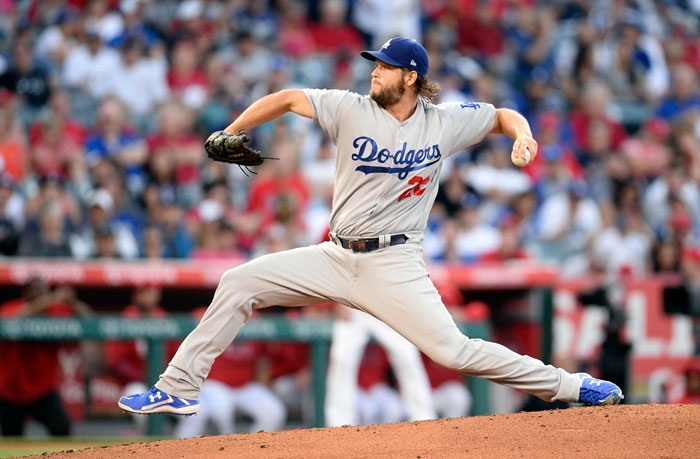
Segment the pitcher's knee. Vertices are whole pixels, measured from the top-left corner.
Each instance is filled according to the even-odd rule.
[[[471,340],[462,334],[461,338],[455,340],[451,340],[447,343],[440,344],[433,349],[426,352],[424,349],[425,354],[435,362],[450,369],[461,371],[463,369],[466,358],[466,354],[470,345]]]
[[[241,302],[254,297],[257,293],[250,278],[246,274],[245,270],[241,270],[238,268],[234,268],[228,270],[221,276],[217,290],[221,290],[221,293],[230,299],[235,299],[237,303]]]
[[[240,275],[235,268],[226,271],[221,277],[210,308],[214,307],[218,309],[224,308],[230,311],[231,309],[242,312],[247,320],[255,307],[257,301],[256,294],[250,286],[250,282],[246,282],[245,277]]]
[[[232,268],[224,272],[220,279],[219,284],[219,288],[223,288],[235,290],[239,290],[237,287],[244,285],[243,276],[241,275],[241,271],[237,268]]]

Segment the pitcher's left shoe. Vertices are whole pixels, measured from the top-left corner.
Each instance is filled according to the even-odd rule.
[[[125,396],[121,397],[118,403],[119,407],[125,411],[132,413],[148,415],[154,413],[168,413],[187,416],[197,414],[200,406],[199,401],[195,400],[190,400],[169,395],[153,386],[148,392],[144,393]]]
[[[604,405],[618,405],[624,397],[620,388],[613,383],[605,380],[597,379],[586,373],[577,373],[581,381],[581,387],[579,395],[579,403],[597,406]]]

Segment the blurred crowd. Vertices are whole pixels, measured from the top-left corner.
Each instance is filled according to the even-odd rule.
[[[556,264],[563,276],[601,273],[612,276],[681,272],[691,285],[700,283],[700,1],[693,0],[184,0],[0,0],[0,257],[70,257],[76,259],[242,259],[321,241],[327,233],[332,196],[335,148],[324,133],[306,118],[287,116],[252,131],[252,146],[281,161],[268,161],[252,174],[208,159],[202,145],[210,132],[224,128],[258,97],[286,88],[325,87],[368,93],[371,64],[358,56],[361,49],[377,49],[392,36],[416,37],[430,53],[430,78],[442,86],[440,101],[485,102],[518,110],[528,118],[541,149],[533,164],[520,170],[510,162],[511,140],[499,135],[445,161],[436,203],[431,213],[423,247],[430,261],[481,263],[523,259]],[[237,389],[261,381],[265,387],[281,377],[274,402],[255,385],[256,398],[276,423],[309,396],[307,350],[288,345],[244,343],[222,356],[228,367],[212,377],[214,394],[217,380]],[[1,310],[5,317],[43,311],[56,301],[87,315],[71,290],[40,288]],[[108,345],[107,367],[122,385],[143,380],[144,369],[123,366],[143,358],[143,350],[131,342]],[[159,291],[144,287],[123,312],[126,317],[162,316]],[[374,346],[366,352],[374,358],[359,371],[367,401],[375,381],[384,379],[388,362]],[[456,377],[428,369],[432,390]],[[234,428],[214,410],[206,414],[226,433]],[[66,432],[65,417],[56,416],[55,432]],[[55,393],[41,402],[57,412]],[[199,433],[203,426],[191,424],[184,437]],[[254,408],[239,407],[257,423]],[[6,424],[5,432],[20,432],[21,426]],[[466,393],[460,413],[470,411]],[[377,422],[378,413],[364,413],[365,418]],[[25,360],[17,346],[17,366]],[[268,355],[267,363],[251,356]]]
[[[447,161],[426,234],[425,248],[428,259],[468,263],[526,258],[557,263],[564,276],[600,272],[617,275],[683,271],[690,279],[700,279],[700,94],[698,90],[700,3],[692,1],[612,0],[566,0],[539,2],[532,0],[308,0],[153,1],[149,0],[0,0],[0,254],[6,256],[58,256],[78,258],[189,258],[246,257],[320,241],[326,232],[331,200],[335,148],[312,121],[290,116],[253,130],[253,146],[281,159],[257,168],[257,176],[207,159],[202,142],[210,132],[226,127],[249,104],[266,94],[289,87],[336,87],[367,93],[371,64],[358,57],[359,50],[376,48],[396,34],[420,39],[430,53],[431,78],[442,85],[442,101],[483,101],[518,110],[529,119],[541,148],[534,164],[520,170],[509,162],[510,139],[495,137]]]

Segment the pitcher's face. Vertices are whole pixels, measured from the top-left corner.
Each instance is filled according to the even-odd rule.
[[[376,65],[374,70],[371,75],[371,86],[369,96],[380,105],[384,107],[393,105],[399,102],[405,90],[405,83],[403,79],[403,73],[400,67],[393,66],[380,61],[375,61]]]

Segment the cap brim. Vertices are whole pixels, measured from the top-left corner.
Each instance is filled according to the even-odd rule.
[[[404,65],[397,61],[392,58],[386,54],[380,51],[363,51],[359,54],[364,58],[371,61],[379,60],[390,65],[400,67],[404,67]]]

